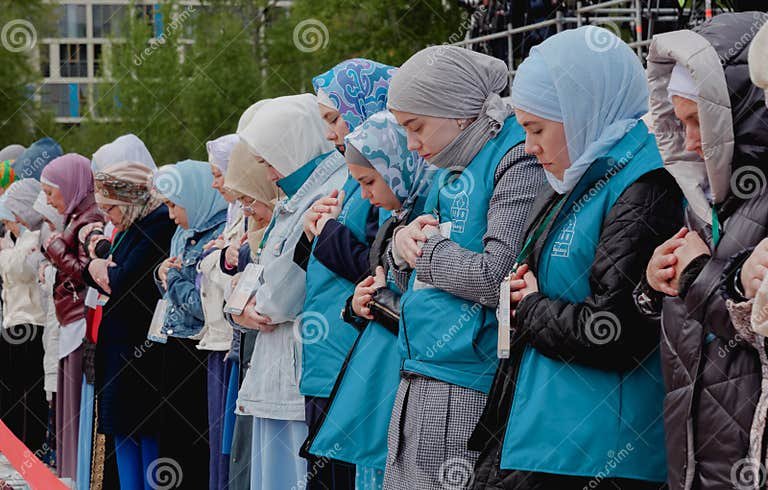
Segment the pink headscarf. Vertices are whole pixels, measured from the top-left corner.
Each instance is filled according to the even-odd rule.
[[[89,200],[94,203],[94,184],[90,161],[86,158],[78,154],[70,153],[57,158],[50,162],[44,169],[41,176],[41,182],[59,189],[67,205],[65,213],[68,217],[85,202]]]

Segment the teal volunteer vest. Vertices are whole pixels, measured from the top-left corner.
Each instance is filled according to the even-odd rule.
[[[664,393],[659,353],[655,352],[637,369],[624,373],[610,372],[552,359],[527,346],[522,357],[502,450],[500,468],[590,477],[601,475],[612,478],[628,478],[661,482],[666,480],[666,470],[662,407]],[[641,176],[663,166],[654,137],[640,121],[606,156],[595,161],[586,172],[560,211],[542,249],[537,277],[540,290],[545,296],[580,304],[590,294],[589,275],[605,216],[622,193]],[[621,319],[599,319],[599,312],[592,312],[595,325],[605,320],[614,323],[605,327],[617,329],[637,327],[621,324]]]
[[[404,360],[402,370],[486,393],[490,390],[497,362],[496,356],[497,322],[494,310],[431,286],[421,287],[416,283],[416,274],[414,270],[408,289],[402,297],[399,342],[400,353]],[[500,132],[482,148],[465,169],[452,181],[449,170],[444,169],[436,177],[426,202],[425,211],[437,210],[441,223],[450,223],[449,238],[463,248],[479,253],[483,251],[482,239],[487,229],[487,213],[495,185],[495,173],[500,162],[510,149],[525,140],[524,130],[511,115],[506,119]]]

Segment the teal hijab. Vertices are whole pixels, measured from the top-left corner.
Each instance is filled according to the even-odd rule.
[[[418,198],[426,194],[435,172],[436,168],[430,165],[415,152],[408,150],[406,133],[403,127],[399,125],[393,115],[388,111],[381,111],[371,116],[354,131],[345,137],[345,141],[348,146],[354,147],[362,156],[384,179],[393,192],[403,205],[404,210],[409,209]]]

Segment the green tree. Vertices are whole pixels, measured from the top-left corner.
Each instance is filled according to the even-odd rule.
[[[94,113],[85,115],[84,122],[74,127],[50,126],[45,117],[36,115],[35,123],[60,141],[65,150],[89,156],[101,145],[127,132],[134,133],[144,140],[159,165],[189,158],[206,160],[205,141],[236,131],[238,119],[245,109],[260,99],[312,91],[311,78],[343,60],[353,57],[364,57],[398,66],[419,48],[463,38],[464,17],[455,3],[441,0],[324,0],[295,0],[290,10],[279,6],[277,0],[205,0],[201,6],[187,6],[175,0],[160,2],[162,37],[154,38],[153,16],[143,16],[144,7],[129,6],[121,36],[102,52],[105,81],[96,88]],[[22,96],[13,93],[11,99],[18,101]]]
[[[442,0],[328,0],[321,2],[310,0],[295,0],[289,15],[283,16],[269,29],[266,48],[269,72],[268,89],[270,96],[311,91],[311,78],[345,59],[356,57],[362,57],[397,66],[401,64],[417,51],[429,45],[439,44],[463,38],[465,13],[457,6],[458,2],[446,2]]]
[[[37,41],[51,29],[45,20],[50,18],[50,8],[39,0],[22,1],[0,0],[0,64],[2,71],[0,78],[0,148],[6,145],[16,143],[27,145],[32,141],[56,129],[51,114],[43,110],[36,98],[36,89],[40,76],[37,67],[33,65],[34,53],[39,47]]]

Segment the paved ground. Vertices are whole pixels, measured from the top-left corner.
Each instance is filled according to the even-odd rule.
[[[4,480],[9,485],[15,490],[27,490],[29,487],[17,472],[12,467],[4,455],[0,454],[0,481]]]

